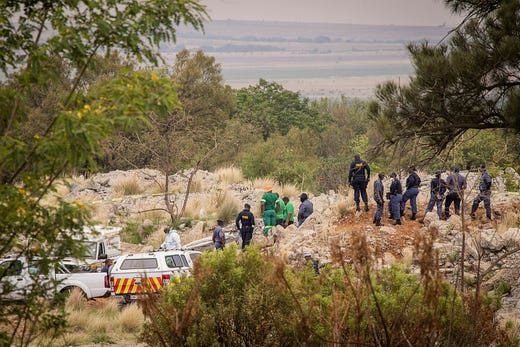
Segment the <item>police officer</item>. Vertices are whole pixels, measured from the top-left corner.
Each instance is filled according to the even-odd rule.
[[[448,219],[450,215],[449,209],[453,201],[455,208],[455,214],[458,215],[460,214],[460,210],[461,200],[464,195],[464,191],[466,188],[466,178],[459,173],[460,169],[459,167],[454,167],[451,174],[449,174],[446,180],[447,187],[449,192],[446,196],[445,205],[445,218]]]
[[[308,198],[308,197],[307,193],[302,193],[300,196],[300,200],[301,202],[298,213],[298,227],[300,227],[303,223],[313,212],[313,204]]]
[[[370,179],[370,168],[368,164],[364,161],[360,159],[360,155],[356,154],[354,157],[354,161],[351,163],[350,167],[348,180],[350,185],[354,188],[354,200],[356,204],[356,211],[360,211],[360,194],[363,201],[365,205],[365,211],[369,211],[368,204],[368,198],[366,190],[368,183]]]
[[[419,186],[421,182],[420,178],[416,172],[415,166],[411,165],[408,169],[409,176],[407,177],[405,185],[406,186],[406,190],[403,195],[400,207],[401,213],[400,211],[401,216],[404,216],[405,207],[408,200],[410,200],[410,204],[412,209],[412,213],[411,220],[415,220],[417,212],[417,206],[416,199],[419,192]]]
[[[395,172],[391,172],[390,176],[392,180],[390,187],[390,210],[392,217],[395,221],[394,225],[401,225],[400,205],[402,198],[402,186]]]
[[[432,179],[430,183],[430,199],[426,209],[425,214],[429,212],[433,211],[433,208],[436,204],[437,208],[437,213],[440,220],[442,217],[442,202],[444,198],[444,194],[446,191],[447,186],[445,181],[441,177],[441,171],[436,169],[435,174],[435,178]],[[424,221],[424,218],[421,220]]]
[[[491,204],[490,206],[491,187],[492,179],[489,173],[487,172],[485,164],[482,164],[479,170],[481,173],[481,177],[479,185],[479,190],[480,192],[478,196],[474,199],[473,204],[471,210],[471,217],[475,219],[475,213],[481,201],[483,201],[486,212],[486,217],[491,220]]]
[[[245,202],[243,211],[240,212],[236,218],[235,222],[236,224],[236,228],[240,231],[240,235],[242,239],[242,249],[249,245],[252,239],[255,223],[254,216],[252,212],[250,212],[251,206]]]

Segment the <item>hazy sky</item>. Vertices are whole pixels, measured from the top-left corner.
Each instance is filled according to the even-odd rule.
[[[228,19],[259,20],[338,23],[359,24],[384,24],[407,25],[455,25],[460,22],[460,18],[453,16],[441,0],[201,0],[201,3],[206,5],[211,19]]]

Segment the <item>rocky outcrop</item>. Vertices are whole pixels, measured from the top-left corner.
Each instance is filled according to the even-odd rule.
[[[458,273],[461,263],[462,239],[466,240],[464,258],[466,276],[475,277],[477,273],[486,273],[481,287],[487,291],[493,291],[497,286],[506,284],[510,287],[503,299],[503,307],[500,312],[501,317],[513,316],[520,318],[520,266],[520,232],[518,221],[520,213],[520,198],[518,194],[502,191],[507,186],[501,178],[494,178],[495,191],[492,198],[494,220],[490,222],[486,218],[471,220],[467,210],[475,193],[468,188],[474,187],[479,177],[477,172],[464,172],[468,179],[466,215],[462,216],[453,215],[447,220],[440,220],[435,212],[426,214],[423,224],[406,220],[403,222],[416,227],[406,229],[389,225],[377,228],[370,223],[373,212],[363,213],[348,212],[350,219],[359,222],[346,226],[343,231],[336,229],[341,218],[338,214],[338,205],[353,198],[333,192],[308,196],[314,205],[314,212],[301,226],[275,227],[269,237],[263,236],[261,220],[258,216],[259,202],[263,189],[250,183],[222,184],[216,174],[201,170],[197,174],[197,190],[190,194],[190,199],[211,200],[215,194],[227,193],[227,199],[234,199],[239,207],[246,202],[253,206],[257,220],[254,242],[263,246],[270,252],[281,255],[290,262],[299,262],[307,251],[322,264],[331,262],[331,245],[347,245],[355,234],[366,234],[368,246],[379,252],[380,266],[407,259],[414,270],[414,241],[418,232],[432,237],[434,249],[438,254],[441,270],[449,277]],[[116,171],[95,176],[72,184],[67,199],[72,200],[88,199],[95,206],[100,206],[108,223],[123,225],[145,208],[164,206],[164,196],[157,187],[165,180],[164,174],[154,170],[134,170],[130,171]],[[207,238],[211,232],[217,217],[208,207],[201,207],[189,225],[183,225],[180,231],[183,242]],[[170,187],[179,187],[179,192],[169,196],[179,207],[184,197],[183,191],[191,174],[189,170],[168,177]],[[138,182],[141,193],[128,196],[115,193],[115,187],[122,181],[130,178]],[[420,189],[419,201],[423,207],[429,196],[429,182],[433,176],[424,177]],[[514,179],[520,180],[517,173],[506,168],[508,182]],[[299,192],[290,197],[297,211]],[[234,231],[234,224],[232,220],[225,230],[230,233]],[[150,220],[141,222],[150,224]]]

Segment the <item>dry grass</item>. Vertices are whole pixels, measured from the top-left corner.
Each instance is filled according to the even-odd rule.
[[[75,332],[73,333],[68,333],[64,335],[58,346],[79,346],[83,344],[87,341],[89,340],[89,336],[87,333],[83,332]],[[50,344],[41,344],[44,345],[50,346]]]
[[[281,197],[287,196],[288,197],[292,200],[298,197],[299,197],[300,193],[301,193],[299,189],[294,185],[286,184],[288,185],[285,185],[279,190],[278,191]]]
[[[91,318],[89,314],[87,314],[84,308],[83,310],[68,312],[68,324],[71,329],[76,330],[84,330],[88,325],[88,323]]]
[[[67,312],[70,312],[84,310],[86,306],[86,300],[81,291],[79,288],[74,288],[70,293],[68,298],[67,298],[65,307]]]
[[[98,224],[109,224],[112,212],[111,212],[110,208],[107,208],[107,205],[103,204],[96,204],[94,205],[88,205],[91,211],[92,220],[96,222]]]
[[[119,318],[119,322],[121,329],[125,332],[137,332],[144,322],[144,316],[140,308],[135,304],[131,304],[124,309],[121,313]]]
[[[50,341],[43,345],[52,346],[77,346],[106,344],[115,341],[120,341],[123,335],[125,340],[125,345],[137,345],[136,339],[144,322],[144,316],[137,304],[132,304],[121,310],[119,304],[119,300],[110,298],[97,300],[88,304],[83,299],[84,305],[78,305],[78,298],[71,295],[66,302],[68,317],[68,329],[64,335],[57,341]],[[41,341],[46,341],[44,337]]]
[[[214,204],[213,205],[213,210],[216,218],[221,219],[227,222],[234,220],[237,214],[241,210],[242,204],[229,192],[224,190],[216,193],[211,200]]]
[[[187,203],[187,205],[184,213],[184,217],[190,218],[194,219],[205,218],[205,210],[206,212],[210,204],[208,204],[206,199],[204,199],[197,197],[190,197]]]
[[[338,201],[336,205],[336,212],[339,219],[341,219],[345,218],[348,214],[352,207],[350,205],[346,200],[342,199],[343,200]]]
[[[226,185],[232,184],[243,183],[244,182],[244,178],[240,169],[235,167],[229,167],[227,168],[221,168],[215,171],[216,176],[217,175],[219,183]]]
[[[516,213],[512,212],[508,212],[503,215],[501,219],[501,223],[497,223],[497,231],[498,233],[502,233],[506,232],[509,228],[513,228],[518,227],[518,224],[520,219],[520,215]]]
[[[265,187],[269,185],[273,187],[273,191],[275,191],[275,192],[280,190],[280,188],[276,183],[274,180],[266,178],[257,178],[253,180],[253,187],[257,189],[261,189],[263,191]]]
[[[150,234],[146,240],[146,244],[151,246],[155,249],[158,249],[160,245],[164,242],[165,236],[165,234],[162,229],[157,230],[151,234]],[[181,237],[181,245],[183,244],[182,239],[182,234]]]
[[[140,194],[144,191],[141,185],[140,181],[138,177],[134,175],[123,177],[119,179],[113,183],[113,196],[117,197]]]
[[[407,267],[409,267],[412,265],[413,261],[414,257],[413,259],[414,254],[413,253],[413,249],[409,248],[405,248],[402,253],[403,253],[403,257],[401,258],[400,263]]]
[[[151,210],[153,211],[148,211],[140,213],[137,214],[133,219],[137,222],[141,223],[146,219],[154,221],[158,223],[164,222],[170,218],[170,217],[167,211],[161,210]]]
[[[207,189],[206,185],[200,174],[196,173],[191,182],[190,188],[190,192],[192,193],[203,192]]]
[[[102,308],[101,315],[107,318],[112,319],[118,316],[120,312],[120,308],[118,303],[117,300],[109,300],[106,305]]]

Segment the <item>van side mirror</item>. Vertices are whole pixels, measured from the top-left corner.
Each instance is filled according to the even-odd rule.
[[[103,260],[107,259],[107,254],[103,254],[105,253],[99,255],[99,259],[103,259]]]

